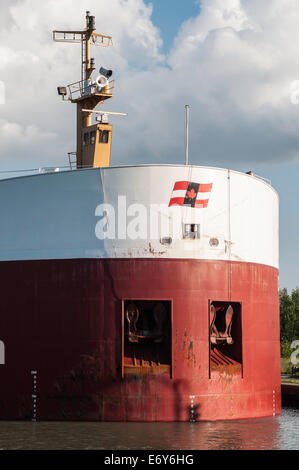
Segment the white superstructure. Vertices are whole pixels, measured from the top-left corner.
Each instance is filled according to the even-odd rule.
[[[276,191],[262,179],[244,173],[223,169],[206,167],[175,165],[142,165],[133,166],[101,168],[52,173],[8,179],[0,181],[0,200],[2,220],[0,238],[0,260],[62,259],[75,258],[153,258],[177,258],[243,261],[264,264],[278,268],[278,197]],[[208,199],[207,207],[169,206],[176,182],[190,182],[202,185],[212,184],[212,190],[203,196]],[[184,237],[184,232],[192,223],[199,231],[195,239]],[[106,238],[101,239],[100,230],[107,231]],[[183,195],[185,191],[178,191],[178,195]]]

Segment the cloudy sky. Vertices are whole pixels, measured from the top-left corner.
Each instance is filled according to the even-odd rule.
[[[67,152],[75,150],[75,107],[68,103],[62,103],[57,96],[56,86],[68,84],[80,79],[80,46],[52,42],[52,29],[83,29],[86,9],[95,15],[97,31],[113,36],[114,48],[94,48],[92,53],[98,65],[113,69],[116,81],[115,98],[105,107],[110,110],[128,113],[128,117],[115,117],[112,156],[113,164],[138,163],[184,163],[184,104],[190,104],[190,160],[192,164],[226,167],[243,171],[250,170],[269,179],[280,194],[280,285],[291,289],[299,285],[298,215],[299,187],[299,77],[299,2],[294,0],[129,0],[7,0],[0,2],[0,103],[2,103],[1,91],[5,86],[5,103],[0,104],[0,171],[51,166],[67,165]]]

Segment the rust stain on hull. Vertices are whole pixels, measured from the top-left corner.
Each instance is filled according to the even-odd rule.
[[[9,353],[5,366],[1,367],[0,419],[30,419],[32,411],[32,380],[30,369],[38,370],[38,418],[43,419],[72,419],[118,421],[190,421],[190,395],[194,395],[194,404],[197,408],[196,420],[234,419],[273,415],[273,390],[276,398],[276,413],[280,413],[280,392],[278,271],[270,267],[250,263],[159,259],[135,259],[99,260],[68,260],[5,262],[0,263],[0,276],[2,287],[2,306],[7,315],[0,317],[1,336]],[[145,364],[143,373],[133,368],[122,377],[122,298],[154,299],[171,299],[172,310],[171,359],[172,374],[162,366],[158,369]],[[209,377],[209,299],[227,300],[228,291],[233,301],[242,303],[243,360],[243,378],[236,364],[218,364],[216,371],[212,366]],[[19,295],[15,296],[16,283],[19,287]]]

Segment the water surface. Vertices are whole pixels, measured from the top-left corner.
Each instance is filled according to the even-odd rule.
[[[125,450],[130,449],[158,450],[162,449],[175,450],[258,450],[282,449],[299,450],[299,410],[284,408],[280,416],[245,420],[189,423],[126,423],[60,422],[0,422],[0,449],[10,450],[15,449],[83,449]]]

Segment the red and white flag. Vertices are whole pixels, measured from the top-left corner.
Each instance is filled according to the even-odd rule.
[[[206,208],[208,205],[210,194],[212,187],[213,183],[203,184],[185,181],[179,181],[174,184],[171,198],[169,203],[169,207],[176,205],[183,206],[185,205],[190,207],[199,208]]]

